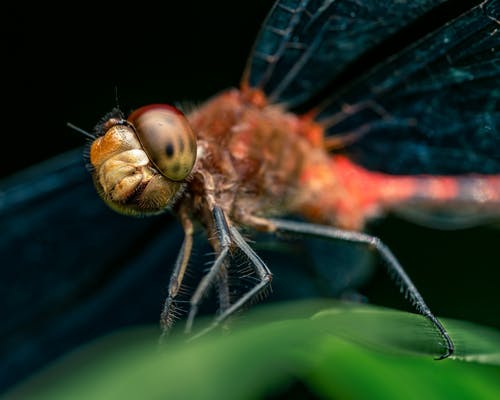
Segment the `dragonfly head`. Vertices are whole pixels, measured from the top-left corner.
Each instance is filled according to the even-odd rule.
[[[183,190],[195,163],[197,150],[195,135],[184,115],[174,107],[162,104],[152,104],[133,111],[126,120],[118,110],[111,112],[97,128],[97,138],[91,143],[89,153],[92,174],[96,188],[106,204],[120,213],[132,215],[140,215],[160,213],[172,206]]]

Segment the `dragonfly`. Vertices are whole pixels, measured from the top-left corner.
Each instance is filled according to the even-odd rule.
[[[98,192],[106,204],[117,212],[134,215],[154,215],[170,209],[178,216],[184,231],[184,239],[175,264],[161,318],[162,329],[167,332],[172,325],[176,302],[191,255],[195,221],[204,227],[216,256],[209,270],[200,281],[190,299],[186,328],[189,333],[202,301],[214,284],[218,288],[220,309],[209,329],[213,329],[269,288],[272,280],[272,271],[246,241],[240,231],[242,227],[270,233],[288,232],[365,244],[377,252],[419,312],[437,328],[446,344],[445,358],[453,353],[454,345],[444,327],[434,315],[390,249],[377,238],[360,232],[367,220],[391,208],[436,212],[454,210],[462,222],[478,212],[486,218],[498,215],[500,208],[500,184],[497,129],[498,90],[483,81],[498,76],[498,68],[493,59],[498,41],[497,3],[485,2],[470,10],[466,16],[450,23],[389,59],[365,75],[327,97],[321,93],[342,67],[360,55],[367,45],[376,45],[416,19],[432,5],[418,4],[418,8],[393,6],[381,22],[370,17],[379,14],[381,5],[341,2],[277,1],[271,11],[257,40],[239,88],[221,92],[185,116],[177,108],[162,104],[145,105],[126,117],[118,110],[112,110],[90,136],[89,165]],[[231,298],[228,274],[235,251],[244,257],[256,275],[255,285],[235,299]],[[460,93],[473,90],[479,104],[459,117]],[[473,131],[483,140],[479,158],[460,136]],[[345,49],[337,48],[354,34],[359,41],[367,34],[372,38],[358,47],[354,41]],[[381,159],[398,165],[398,176],[390,170],[379,172]],[[285,214],[299,214],[311,222],[299,222],[276,218]],[[358,160],[367,146],[371,151],[368,169]],[[473,48],[456,50],[456,36],[468,41]],[[418,59],[418,52],[432,44],[437,48],[424,59]],[[289,109],[310,102],[315,104],[302,113],[292,113]],[[404,175],[405,165],[421,169],[419,176]],[[464,168],[473,169],[478,175],[466,174],[457,158],[470,160]],[[402,145],[415,147],[411,157],[397,148]],[[480,59],[484,51],[493,54],[492,59]],[[458,140],[457,149],[449,150],[450,142]],[[416,100],[402,102],[408,96]],[[437,221],[447,217],[429,217]]]
[[[212,326],[219,325],[270,287],[272,270],[245,239],[246,229],[276,233],[289,233],[361,243],[373,249],[418,309],[437,328],[445,344],[442,359],[453,353],[453,342],[392,253],[379,239],[362,232],[366,223],[391,211],[436,227],[458,228],[491,220],[499,215],[500,183],[498,85],[499,3],[491,0],[477,3],[440,26],[431,26],[401,47],[398,40],[438,12],[444,1],[380,4],[373,1],[285,1],[277,1],[266,18],[253,48],[239,88],[223,91],[186,115],[169,106],[155,105],[139,108],[126,117],[118,110],[111,111],[90,135],[92,140],[89,162],[98,191],[108,205],[128,214],[154,214],[169,210],[178,217],[185,235],[175,263],[161,319],[164,331],[170,330],[186,273],[195,222],[204,226],[216,257],[189,300],[187,327],[189,331],[206,292],[216,286],[220,308]],[[65,227],[61,212],[99,223],[103,205],[89,200],[77,210],[64,194],[71,188],[71,200],[96,198],[95,190],[88,186],[79,151],[58,157],[3,184],[2,210],[30,213],[30,217],[61,224],[68,235],[75,235],[70,225]],[[153,236],[155,240],[146,252],[129,261],[124,274],[157,283],[168,259],[179,250],[172,234],[160,230],[170,215],[145,219],[123,218],[106,214],[107,224],[101,224],[97,235],[83,239],[77,257],[65,252],[67,266],[89,267],[83,287],[93,288],[97,268],[110,261],[114,267],[103,272],[106,289],[97,301],[117,295],[121,283],[116,272],[129,253],[105,254],[96,264],[92,250],[101,238],[119,237],[133,225],[133,234],[123,238],[122,248],[132,252]],[[121,163],[133,154],[134,170],[144,168],[151,181],[143,181],[131,193],[115,182],[112,174],[104,173],[109,149],[114,153],[112,132],[132,145],[116,153]],[[254,285],[236,299],[231,298],[229,275],[236,255],[252,268]],[[33,302],[32,309],[22,310],[3,328],[7,331],[28,324],[35,314],[46,326],[53,322],[51,307]],[[150,138],[143,138],[141,125],[155,124],[158,117],[178,127],[157,150]],[[69,297],[64,307],[72,307],[85,293],[80,284],[75,288],[70,279],[48,300],[52,306]],[[39,230],[40,242],[23,249],[21,257],[34,261],[49,255],[55,244]],[[105,311],[88,305],[72,314],[82,330],[87,316],[101,314],[102,330],[106,322]],[[135,295],[138,310],[152,312],[150,295],[160,303],[161,293]],[[51,325],[45,340],[69,329],[70,320]],[[48,198],[53,199],[50,209],[28,211],[26,205]],[[14,233],[3,244],[11,247],[24,228],[4,223]],[[152,198],[143,191],[149,182],[158,181],[160,195]],[[283,219],[287,214],[298,214],[310,222]],[[394,50],[378,57],[378,50],[387,48]],[[102,146],[103,141],[111,142],[111,147]],[[37,294],[37,283],[30,289]]]

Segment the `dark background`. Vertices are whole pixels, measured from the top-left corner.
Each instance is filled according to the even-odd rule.
[[[8,162],[2,162],[2,176],[83,143],[83,137],[65,126],[68,121],[89,131],[102,116],[118,104],[126,112],[144,104],[155,102],[200,102],[228,87],[237,86],[259,26],[273,1],[249,2],[233,2],[225,0],[213,2],[165,2],[161,5],[136,9],[118,8],[111,10],[83,6],[78,3],[70,9],[16,9],[5,12],[6,25],[2,25],[3,78],[2,95],[3,101],[4,146]]]
[[[52,9],[5,10],[6,24],[2,25],[3,81],[2,150],[1,175],[5,176],[71,148],[81,146],[86,139],[65,126],[69,122],[90,131],[101,117],[118,103],[125,112],[147,103],[201,102],[221,90],[238,84],[254,39],[264,17],[272,4],[271,0],[256,2],[225,1],[214,2],[164,2],[162,7],[141,4],[132,9],[120,7],[110,11],[74,4],[72,9]],[[499,230],[494,226],[455,231],[438,231],[417,226],[394,217],[372,223],[369,231],[381,237],[393,250],[414,280],[429,305],[437,315],[471,320],[500,328],[498,286],[500,275],[500,263],[498,258]],[[406,308],[391,280],[380,269],[363,292],[376,303]]]

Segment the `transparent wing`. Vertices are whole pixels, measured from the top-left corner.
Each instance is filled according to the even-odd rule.
[[[328,126],[328,134],[355,137],[354,143],[345,149],[348,155],[358,163],[370,169],[396,174],[459,174],[473,172],[488,174],[500,174],[500,20],[500,1],[491,0],[482,3],[424,38],[385,62],[322,104],[318,119]]]
[[[395,0],[366,0],[362,1],[354,0],[280,0],[275,3],[264,24],[256,41],[244,75],[244,81],[252,87],[263,90],[271,102],[283,103],[290,107],[298,105],[308,100],[348,67],[350,63],[371,49],[413,22],[445,0],[422,0],[406,2]]]
[[[167,215],[157,218],[137,219],[118,215],[107,208],[97,195],[83,161],[81,149],[64,154],[0,183],[0,291],[2,298],[0,309],[2,321],[0,325],[0,391],[66,351],[78,345],[116,328],[136,323],[157,323],[172,265],[182,238],[176,224],[169,223],[171,217]]]

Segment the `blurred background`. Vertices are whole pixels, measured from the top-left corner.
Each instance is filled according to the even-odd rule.
[[[118,104],[126,112],[148,103],[197,104],[220,91],[238,84],[254,39],[263,20],[273,1],[239,2],[225,0],[216,2],[167,2],[161,7],[143,4],[134,9],[120,7],[112,10],[90,8],[81,3],[50,9],[44,4],[28,10],[8,9],[5,14],[9,22],[2,26],[3,82],[1,86],[3,100],[1,177],[6,177],[22,169],[85,143],[85,138],[65,126],[69,122],[90,131],[102,116]],[[500,274],[499,252],[500,232],[495,225],[474,228],[458,231],[438,231],[415,225],[393,216],[370,224],[368,231],[379,237],[391,248],[414,281],[432,310],[439,316],[463,319],[500,328],[498,285]],[[376,267],[359,291],[369,301],[394,308],[410,309],[382,268]],[[284,278],[284,274],[299,274],[287,260],[275,270],[271,261],[267,260],[275,275],[275,288],[268,301],[280,298],[278,286],[301,285],[303,281]],[[142,314],[134,321],[157,323],[163,292],[155,294],[152,307]],[[26,275],[16,276],[16,257],[2,259],[0,268],[10,271],[21,288]],[[163,262],[164,268],[158,276],[164,279],[168,278],[175,255]],[[296,287],[301,296],[314,296],[314,289],[302,291]],[[83,237],[68,236],[67,240],[82,240],[92,234],[81,232]],[[113,216],[121,225],[127,227],[128,219]],[[176,227],[171,236],[180,240],[180,231]],[[51,269],[50,257],[43,260],[46,269]],[[174,250],[178,245],[173,239],[168,248]],[[95,337],[104,330],[90,329]],[[166,223],[175,226],[176,221],[169,219]],[[2,297],[1,302],[8,303],[10,298]],[[3,218],[9,218],[8,209]],[[52,221],[43,221],[48,227]],[[96,222],[95,230],[101,229]]]

